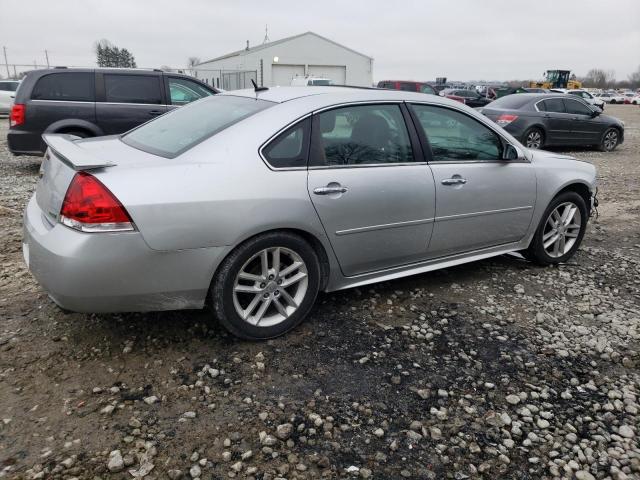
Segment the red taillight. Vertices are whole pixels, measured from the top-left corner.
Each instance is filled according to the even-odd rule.
[[[10,114],[10,127],[18,126],[24,123],[25,119],[26,106],[23,104],[13,104]]]
[[[496,123],[501,126],[503,127],[511,123],[517,119],[519,117],[516,115],[506,114],[502,114],[497,118]]]
[[[134,229],[131,218],[121,203],[97,178],[85,172],[77,172],[67,190],[60,213],[60,222],[67,226],[81,231],[89,232],[130,231]]]

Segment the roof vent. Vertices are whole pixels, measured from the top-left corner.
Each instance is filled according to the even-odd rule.
[[[249,40],[247,40],[246,43],[246,50],[249,50]]]

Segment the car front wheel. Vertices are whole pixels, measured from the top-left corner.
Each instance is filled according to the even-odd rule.
[[[610,129],[606,130],[602,138],[599,148],[601,151],[608,152],[613,151],[617,146],[619,142],[619,133],[617,129],[613,128],[608,128]]]
[[[287,232],[273,232],[254,237],[239,246],[222,263],[214,279],[210,294],[210,302],[217,318],[225,328],[238,337],[251,340],[262,340],[276,337],[285,333],[301,323],[312,308],[319,289],[320,279],[320,267],[316,252],[306,241],[297,235]]]
[[[571,258],[580,245],[585,232],[588,220],[588,210],[584,199],[577,192],[566,192],[556,196],[547,208],[527,250],[523,252],[525,257],[541,265],[555,264],[565,262]]]

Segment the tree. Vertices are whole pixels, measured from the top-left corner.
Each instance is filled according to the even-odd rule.
[[[201,61],[199,57],[198,57],[193,56],[188,58],[187,66],[192,76],[194,74],[195,66],[202,62]]]
[[[640,86],[640,66],[638,66],[637,70],[628,76],[628,79],[630,83],[632,88],[639,88]]]
[[[591,69],[583,79],[584,86],[588,87],[599,88],[606,88],[611,86],[615,81],[615,72],[611,70],[606,71],[603,69],[593,68],[595,69]]]
[[[134,56],[125,48],[121,49],[117,47],[107,40],[105,39],[96,42],[94,49],[96,54],[96,61],[99,67],[131,68],[135,68],[137,67]]]

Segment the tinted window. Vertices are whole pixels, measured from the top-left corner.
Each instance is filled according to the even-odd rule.
[[[45,75],[38,80],[32,92],[32,99],[41,100],[80,101],[94,101],[94,73],[74,73],[58,73]]]
[[[400,88],[399,89],[403,91],[416,91],[416,86],[414,83],[402,82],[399,85]]]
[[[274,139],[268,146],[263,149],[263,154],[268,163],[275,168],[307,167],[307,162],[309,127],[310,119],[305,119],[287,130]]]
[[[156,75],[134,75],[112,74],[104,74],[104,78],[106,97],[106,102],[121,103],[161,104],[162,102],[160,83],[160,77]]]
[[[321,113],[314,117],[314,145],[311,165],[327,165],[332,166],[413,162],[413,155],[404,119],[398,105],[368,105],[345,107]]]
[[[532,102],[532,98],[530,96],[519,94],[512,94],[497,99],[492,102],[489,108],[504,109],[513,109],[517,110],[523,107],[530,102]]]
[[[553,98],[542,101],[544,102],[538,103],[538,110],[556,113],[565,113],[564,103],[562,99],[558,98]]]
[[[228,127],[274,104],[275,103],[252,98],[221,95],[216,95],[198,102],[184,106],[143,125],[123,136],[122,140],[130,146],[161,156],[172,158],[180,154]]]
[[[500,160],[502,156],[502,143],[498,135],[480,122],[462,113],[447,108],[422,105],[412,105],[419,121],[430,144],[434,161],[479,160]]]
[[[168,79],[170,94],[171,104],[176,105],[183,105],[199,99],[213,94],[213,92],[196,82],[186,79],[173,77],[169,77]]]
[[[571,114],[589,115],[593,112],[590,108],[581,102],[571,99],[564,99],[565,108],[567,112]]]
[[[16,82],[0,82],[0,90],[5,91],[16,91],[18,87],[19,84]]]
[[[424,85],[420,85],[420,92],[423,93],[432,94],[436,94],[435,90],[430,86],[428,85],[422,84]]]

